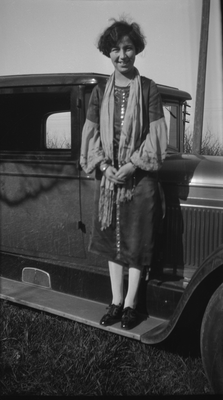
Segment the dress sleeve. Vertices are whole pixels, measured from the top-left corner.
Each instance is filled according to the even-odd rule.
[[[154,81],[151,80],[150,88],[147,108],[148,106],[149,126],[149,131],[146,136],[145,140],[141,143],[140,147],[132,154],[131,159],[134,165],[144,170],[151,171],[155,171],[159,170],[161,166],[166,155],[167,143],[167,128],[165,119],[163,111],[162,102],[160,94]]]
[[[85,173],[91,173],[95,169],[97,165],[104,161],[105,157],[104,152],[101,146],[99,121],[100,119],[99,99],[98,86],[95,86],[93,90],[90,98],[88,107],[86,120],[82,132],[81,152],[80,157],[80,164]]]

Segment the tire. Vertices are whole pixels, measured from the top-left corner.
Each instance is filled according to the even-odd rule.
[[[203,365],[206,375],[213,390],[217,394],[223,394],[223,282],[213,294],[209,301],[204,314],[201,326],[200,343],[201,350],[201,354]]]

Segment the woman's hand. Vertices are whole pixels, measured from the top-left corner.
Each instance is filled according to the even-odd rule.
[[[125,180],[123,178],[119,177],[117,177],[117,172],[118,172],[116,168],[112,166],[108,166],[104,173],[105,177],[109,180],[115,184],[117,184],[121,185],[125,183]]]
[[[124,182],[130,178],[132,176],[136,169],[132,163],[130,162],[124,165],[117,171],[116,176],[117,179],[121,179],[125,181]]]

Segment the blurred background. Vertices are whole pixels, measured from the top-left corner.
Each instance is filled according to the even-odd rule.
[[[97,50],[97,39],[100,34],[111,22],[111,18],[119,19],[122,15],[139,23],[147,39],[147,45],[145,50],[137,56],[135,65],[141,74],[153,79],[157,83],[176,87],[190,93],[192,97],[189,121],[187,131],[193,131],[200,39],[202,8],[202,0],[73,0],[0,0],[0,52],[1,56],[0,75],[52,73],[94,72],[111,74],[114,70],[110,60]],[[208,131],[223,144],[223,100],[222,57],[222,5],[220,0],[210,0],[209,38],[207,60],[203,134]]]

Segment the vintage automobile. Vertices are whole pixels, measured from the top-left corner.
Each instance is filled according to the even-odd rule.
[[[94,191],[94,173],[87,175],[80,169],[79,160],[82,129],[85,119],[87,106],[92,89],[98,82],[107,79],[106,75],[89,73],[90,74],[54,74],[22,76],[5,76],[0,78],[1,140],[1,298],[55,314],[149,344],[162,342],[175,332],[179,326],[191,332],[196,328],[200,333],[200,346],[204,369],[215,393],[223,393],[223,156],[206,156],[184,153],[184,137],[188,102],[191,98],[190,94],[172,87],[158,85],[162,98],[168,129],[169,144],[167,156],[158,176],[164,193],[160,200],[160,217],[157,222],[156,241],[153,263],[146,269],[141,281],[138,310],[141,317],[140,325],[129,331],[122,330],[118,324],[105,328],[99,325],[99,321],[110,301],[110,284],[106,259],[101,256],[90,254],[87,250],[91,227]]]

